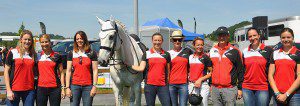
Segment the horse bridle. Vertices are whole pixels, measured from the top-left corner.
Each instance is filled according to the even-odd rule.
[[[102,46],[100,46],[100,49],[102,49],[106,50],[110,52],[109,57],[110,58],[112,58],[114,54],[114,50],[116,45],[117,37],[119,36],[118,32],[118,28],[116,23],[114,23],[114,26],[116,27],[112,28],[103,30],[101,28],[101,31],[106,31],[115,30],[116,32],[114,34],[113,41],[114,43],[112,47]]]
[[[105,50],[110,51],[109,60],[112,60],[113,62],[112,64],[108,63],[108,64],[113,66],[115,69],[115,70],[120,71],[114,66],[119,64],[115,63],[116,60],[120,60],[121,61],[120,63],[124,65],[125,65],[123,61],[120,59],[114,59],[114,53],[115,49],[114,51],[117,41],[117,37],[119,37],[118,28],[116,23],[114,23],[114,28],[107,29],[103,30],[101,28],[101,32],[102,31],[117,30],[116,31],[114,34],[113,42],[114,42],[113,46],[111,48],[106,46],[100,46],[100,49],[104,49]],[[126,65],[127,70],[131,73],[133,74],[137,74],[139,72],[134,72],[130,71],[130,70]],[[120,39],[121,41],[121,45],[122,43],[122,39]]]

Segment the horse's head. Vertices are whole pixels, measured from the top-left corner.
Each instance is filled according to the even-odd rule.
[[[120,39],[118,36],[118,27],[115,21],[114,21],[111,16],[110,20],[104,21],[100,19],[97,16],[98,20],[98,21],[101,26],[100,33],[99,31],[100,43],[100,48],[98,60],[101,64],[99,65],[103,66],[107,65],[109,57],[112,57],[114,52],[114,51],[118,49],[120,45],[116,43],[118,43]]]

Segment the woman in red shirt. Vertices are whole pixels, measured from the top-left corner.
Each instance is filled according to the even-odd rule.
[[[243,95],[244,103],[247,106],[265,106],[269,104],[269,94],[268,87],[267,72],[269,65],[270,55],[272,54],[273,50],[272,48],[264,45],[264,43],[260,43],[261,39],[259,38],[261,38],[256,28],[249,28],[247,32],[247,35],[251,44],[241,52],[243,52],[243,60],[244,60],[243,64],[245,68],[244,80],[242,86]]]
[[[42,48],[42,52],[38,55],[38,76],[37,101],[37,105],[40,106],[46,106],[49,98],[49,100],[50,106],[60,106],[61,98],[64,98],[65,93],[64,92],[64,75],[62,71],[63,67],[62,66],[61,59],[62,59],[60,55],[56,52],[55,52],[51,49],[51,45],[50,36],[46,34],[45,34],[41,36],[39,40]]]
[[[71,106],[79,106],[81,98],[82,98],[83,104],[85,106],[91,106],[93,102],[93,98],[96,94],[96,87],[98,75],[98,68],[97,55],[95,51],[91,50],[86,34],[82,31],[79,31],[75,34],[74,39],[74,48],[73,50],[69,52],[67,59],[66,81],[66,94],[69,98],[70,96]]]
[[[22,99],[23,103],[23,105],[28,106],[33,106],[34,104],[34,99],[35,95],[34,88],[34,79],[37,70],[34,69],[35,65],[36,55],[33,45],[33,36],[31,31],[27,30],[23,30],[20,36],[20,39],[18,45],[15,49],[11,49],[7,55],[5,63],[4,75],[7,93],[7,102],[6,102],[8,106],[12,106],[19,105],[20,99]]]
[[[168,85],[168,79],[170,67],[170,57],[169,53],[165,51],[161,48],[163,41],[163,36],[159,33],[155,33],[152,35],[152,39],[153,47],[145,53],[143,54],[142,59],[139,66],[132,66],[132,70],[133,69],[137,71],[146,71],[145,85],[144,90],[146,101],[147,106],[154,106],[155,104],[156,95],[158,95],[158,97],[160,101],[163,106],[171,106],[170,99],[170,97]],[[147,65],[147,70],[145,70],[145,69]]]
[[[189,93],[192,94],[200,95],[203,97],[202,102],[201,104],[204,106],[208,106],[208,99],[210,87],[208,83],[208,79],[211,77],[212,65],[211,59],[203,52],[204,42],[205,41],[201,38],[197,37],[193,40],[193,45],[195,49],[195,52],[189,56],[189,87],[188,85]]]
[[[274,105],[282,105],[299,106],[300,102],[300,87],[299,89],[300,83],[300,51],[294,46],[293,45],[294,39],[294,35],[292,29],[288,28],[284,28],[281,32],[280,36],[282,45],[283,45],[279,50],[275,50],[271,56],[270,63],[269,72],[268,76],[270,84],[273,90],[275,95],[274,96],[276,99]]]
[[[174,31],[171,36],[171,40],[173,43],[173,49],[168,51],[171,57],[171,66],[169,84],[169,88],[172,106],[185,106],[187,105],[188,93],[188,58],[192,51],[188,48],[182,48],[182,43],[184,39],[184,37],[181,30],[177,30],[179,31]],[[178,101],[179,99],[179,103]]]

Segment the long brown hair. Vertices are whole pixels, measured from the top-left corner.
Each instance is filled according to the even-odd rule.
[[[74,35],[74,42],[73,46],[74,44],[73,48],[74,47],[73,51],[75,51],[77,53],[79,51],[78,46],[76,42],[76,35],[80,35],[84,42],[83,48],[84,46],[84,51],[89,51],[90,50],[90,46],[88,41],[86,33],[83,31],[79,31],[75,33],[77,34]]]
[[[34,45],[34,41],[33,36],[31,31],[27,30],[23,30],[21,33],[19,42],[17,46],[18,49],[19,47],[20,56],[22,60],[23,58],[24,53],[25,55],[25,49],[23,43],[21,43],[21,41],[24,35],[28,34],[29,36],[30,34],[31,40],[31,44],[28,51],[30,56],[34,61],[35,59],[35,55],[36,55],[34,47],[33,43]]]

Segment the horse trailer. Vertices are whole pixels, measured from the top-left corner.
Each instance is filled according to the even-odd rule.
[[[267,40],[262,40],[263,43],[265,43],[265,45],[274,47],[275,45],[275,48],[279,48],[276,46],[280,45],[280,33],[283,28],[290,28],[293,30],[295,37],[294,36],[295,45],[299,50],[300,44],[300,16],[291,16],[293,17],[289,17],[278,19],[268,21],[267,32]],[[234,33],[234,39],[235,41],[238,45],[240,50],[242,50],[247,47],[250,43],[247,36],[247,30],[253,25],[247,25],[247,26],[236,29],[236,30]]]

